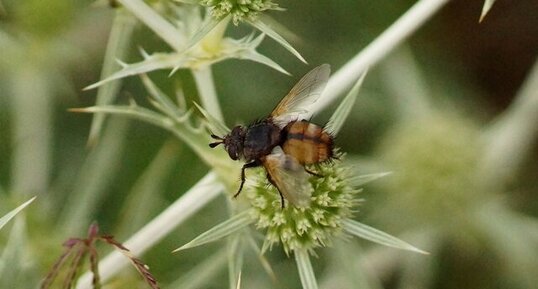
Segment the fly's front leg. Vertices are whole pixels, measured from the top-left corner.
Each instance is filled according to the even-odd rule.
[[[258,161],[254,161],[249,163],[244,164],[241,170],[241,183],[239,188],[237,192],[233,197],[236,198],[240,193],[242,189],[246,178],[245,175],[245,169],[247,168],[251,168],[256,167],[260,165]]]

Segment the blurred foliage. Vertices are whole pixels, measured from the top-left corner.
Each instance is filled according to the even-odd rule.
[[[425,97],[436,108],[430,116],[413,120],[401,116],[397,101],[406,93],[397,91],[406,84],[390,82],[382,69],[372,67],[350,117],[339,134],[337,143],[352,158],[360,154],[356,166],[365,171],[381,167],[393,171],[394,175],[366,188],[364,208],[358,215],[378,227],[400,232],[419,247],[433,253],[431,257],[413,256],[374,246],[361,248],[354,242],[338,248],[339,254],[322,253],[314,269],[327,288],[342,284],[341,288],[357,288],[332,276],[358,278],[351,272],[342,272],[339,263],[366,269],[369,288],[482,288],[533,288],[538,270],[536,246],[538,240],[536,195],[538,186],[536,145],[508,186],[492,191],[483,190],[475,177],[480,154],[486,145],[480,135],[487,129],[487,125],[510,105],[538,55],[538,4],[534,1],[497,1],[483,21],[478,23],[483,1],[453,1],[413,36],[408,44],[425,86]],[[82,234],[93,220],[98,221],[102,232],[115,235],[121,242],[180,196],[206,173],[207,168],[189,148],[164,131],[143,123],[108,119],[103,139],[93,147],[86,146],[91,117],[67,112],[67,108],[93,105],[96,91],[81,92],[83,87],[98,81],[114,11],[106,1],[24,0],[2,0],[0,11],[0,217],[34,194],[39,198],[22,214],[0,231],[0,260],[24,274],[2,279],[12,271],[0,270],[0,288],[34,288],[62,251],[61,241]],[[347,1],[277,1],[286,11],[273,11],[268,14],[294,34],[286,37],[311,65],[330,63],[335,71],[393,22],[416,1]],[[212,67],[226,124],[247,123],[267,114],[303,73],[310,69],[274,42],[265,40],[258,49],[294,75],[290,78],[258,63],[235,60],[227,61]],[[171,284],[219,249],[221,243],[171,256],[170,251],[223,219],[226,212],[223,198],[219,198],[190,219],[158,245],[141,257],[162,284]],[[299,287],[294,266],[281,250],[275,249],[267,254],[277,276],[277,282],[262,273],[260,264],[247,257],[243,274],[245,288]],[[180,80],[188,102],[199,100],[190,71],[180,71],[169,78],[166,72],[156,72],[149,75],[167,94],[174,95],[175,86]],[[133,34],[126,63],[141,61],[137,46],[152,52],[166,51],[170,48],[145,27],[139,26]],[[125,104],[128,99],[143,100],[147,93],[136,76],[123,80],[117,102]],[[132,270],[110,282],[111,288],[133,288],[142,282]],[[222,288],[228,283],[224,267],[209,279],[207,288]],[[226,33],[242,35],[253,30],[248,25],[240,25]],[[314,115],[314,122],[326,123],[329,114]],[[84,207],[84,217],[72,219],[78,206]],[[30,127],[19,126],[21,119],[30,121]],[[25,158],[32,151],[33,159]]]

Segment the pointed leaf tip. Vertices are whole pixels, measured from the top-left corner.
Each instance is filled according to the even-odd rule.
[[[479,23],[482,22],[485,17],[491,9],[496,0],[485,0],[481,13],[479,20]]]
[[[258,19],[259,20],[249,21],[250,24],[271,38],[276,41],[301,61],[306,64],[309,64],[296,49],[280,35],[268,25]]]
[[[334,136],[336,136],[342,127],[345,121],[351,112],[353,106],[358,95],[361,86],[368,71],[364,71],[355,84],[342,101],[331,117],[329,121],[326,126],[326,130],[330,132]]]
[[[429,256],[429,252],[424,251],[413,246],[406,242],[388,234],[379,230],[351,219],[345,219],[343,223],[345,231],[355,236],[383,245],[399,249],[411,251]]]
[[[0,219],[0,230],[3,227],[14,217],[27,206],[35,200],[37,196],[34,196],[34,197],[30,199],[13,210],[9,212],[2,217]]]
[[[255,221],[250,215],[250,211],[246,211],[236,215],[225,221],[219,224],[207,231],[201,234],[197,237],[188,243],[172,251],[172,253],[191,248],[199,246],[204,244],[218,240],[227,236],[249,225]]]

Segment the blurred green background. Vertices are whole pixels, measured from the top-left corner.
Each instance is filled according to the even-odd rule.
[[[538,272],[538,176],[537,140],[532,137],[515,169],[491,185],[480,183],[481,160],[490,139],[484,137],[503,113],[512,107],[538,56],[538,1],[498,1],[482,23],[477,23],[483,2],[456,0],[448,4],[392,54],[370,70],[348,122],[338,136],[337,143],[361,173],[392,171],[392,175],[364,188],[365,201],[357,218],[433,253],[422,257],[357,240],[320,251],[314,267],[323,288],[536,288]],[[86,145],[92,116],[67,112],[69,108],[95,105],[96,90],[82,91],[83,87],[98,81],[114,12],[105,2],[47,0],[0,0],[0,216],[31,196],[39,197],[26,211],[27,223],[15,222],[0,232],[0,252],[16,263],[0,270],[0,288],[35,288],[60,253],[62,241],[74,236],[83,236],[92,220],[98,221],[102,231],[123,241],[204,176],[208,169],[185,145],[165,131],[141,122],[115,117],[108,118],[100,142],[93,146]],[[321,63],[329,63],[335,72],[405,12],[416,1],[278,1],[287,11],[273,11],[268,14],[294,34],[285,36],[311,65],[306,67],[275,42],[266,38],[259,50],[293,74],[291,78],[251,61],[229,60],[213,66],[216,87],[227,124],[248,123],[268,113],[304,72]],[[142,258],[165,288],[219,247],[219,243],[172,256],[169,252],[226,217],[222,196],[186,222]],[[268,254],[279,282],[275,283],[256,265],[242,273],[247,283],[256,288],[296,288],[300,285],[293,263],[277,248]],[[143,25],[136,25],[125,62],[140,61],[138,46],[150,51],[169,51],[169,47]],[[183,70],[168,78],[168,70],[149,74],[162,89],[171,93],[180,80],[188,100],[198,100],[191,73]],[[146,93],[137,76],[123,80],[117,103],[126,103],[131,97],[143,104]],[[112,282],[111,288],[145,288],[132,269]],[[227,284],[224,265],[202,288],[224,288]],[[345,276],[345,265],[362,267],[361,283]],[[229,35],[246,35],[253,29],[249,26],[229,27]],[[334,106],[313,118],[321,124],[327,121]],[[345,249],[358,253],[351,257]]]

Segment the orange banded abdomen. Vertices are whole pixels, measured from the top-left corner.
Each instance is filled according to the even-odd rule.
[[[300,121],[291,122],[283,129],[286,133],[285,139],[282,145],[282,148],[285,153],[294,157],[299,163],[304,165],[320,163],[321,162],[326,161],[333,157],[333,137],[325,131],[319,126],[304,120]]]

